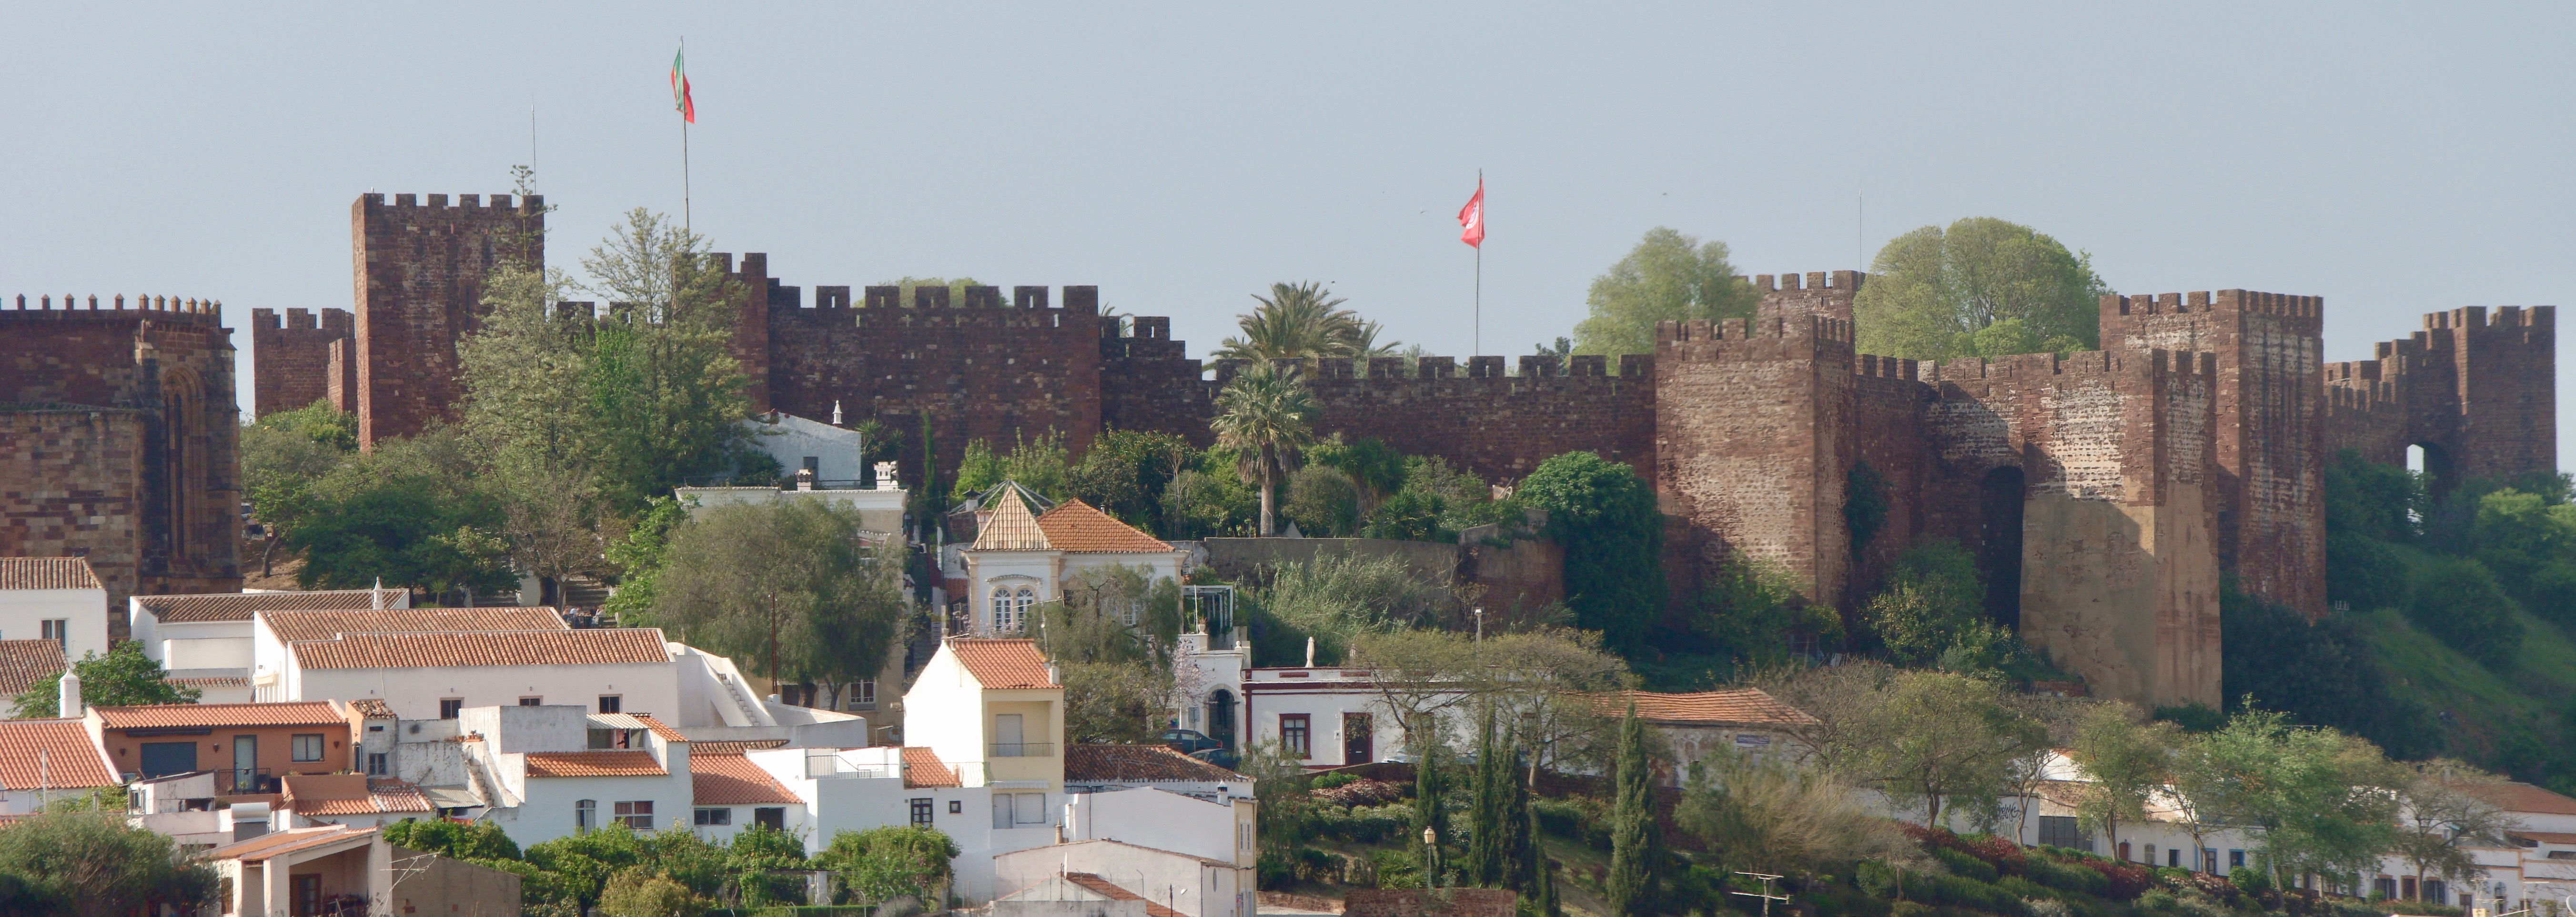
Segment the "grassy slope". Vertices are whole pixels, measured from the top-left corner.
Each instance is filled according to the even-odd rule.
[[[2576,642],[2566,631],[2518,609],[2514,612],[2527,629],[2519,663],[2509,672],[2498,672],[2474,661],[2416,629],[2398,608],[2381,608],[2358,614],[2357,622],[2393,675],[2392,693],[2413,698],[2435,713],[2449,711],[2451,718],[2438,724],[2446,735],[2450,756],[2476,761],[2491,761],[2500,735],[2509,730],[2537,730],[2544,743],[2555,744],[2561,734],[2560,715],[2576,692]],[[2410,566],[2421,566],[2429,558],[2411,549],[2398,549]]]

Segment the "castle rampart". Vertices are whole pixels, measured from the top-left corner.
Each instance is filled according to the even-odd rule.
[[[2472,478],[2507,478],[2533,472],[2555,471],[2554,307],[2468,307],[2424,315],[2424,328],[2407,338],[2376,344],[2375,359],[2327,364],[2320,375],[2328,393],[2328,443],[2331,450],[2356,449],[2373,462],[2404,464],[2408,446],[2424,446],[2426,467],[2438,493]]]
[[[254,416],[303,408],[318,400],[330,399],[333,377],[345,363],[334,361],[334,343],[354,340],[354,318],[346,309],[320,309],[319,322],[311,309],[289,308],[282,326],[274,309],[253,308],[251,326],[254,366]]]
[[[384,194],[361,194],[350,210],[355,250],[354,300],[355,404],[361,447],[371,448],[376,439],[414,434],[437,420],[454,419],[464,390],[458,378],[457,345],[478,324],[484,280],[501,263],[543,264],[543,198],[528,194],[513,205],[511,195],[460,195],[452,207],[446,194],[429,194],[424,204],[413,194],[396,194],[388,205]]]

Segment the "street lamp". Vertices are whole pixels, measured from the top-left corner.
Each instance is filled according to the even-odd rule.
[[[1439,864],[1438,834],[1436,827],[1426,826],[1422,835],[1425,851],[1426,888],[1438,888],[1439,874]]]

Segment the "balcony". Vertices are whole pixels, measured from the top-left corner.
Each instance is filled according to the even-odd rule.
[[[989,757],[996,758],[1046,757],[1055,756],[1054,743],[1040,742],[1023,742],[1019,743],[991,743]]]
[[[264,768],[246,769],[225,769],[213,771],[215,787],[214,791],[217,796],[275,794],[282,791],[279,776]]]

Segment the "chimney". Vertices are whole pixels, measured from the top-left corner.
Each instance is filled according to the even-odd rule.
[[[58,688],[58,716],[62,718],[77,718],[85,715],[85,709],[80,678],[74,671],[67,669],[60,678]]]
[[[1049,685],[1058,685],[1062,684],[1060,664],[1050,661],[1046,668]]]
[[[1306,642],[1305,653],[1305,667],[1309,668],[1313,668],[1315,664],[1315,660],[1316,646],[1314,638],[1310,636]]]
[[[831,420],[832,425],[838,427],[843,425],[843,413],[840,401],[836,399],[834,405]]]
[[[384,606],[383,601],[381,576],[377,576],[374,585],[370,590],[371,610],[382,610]]]

